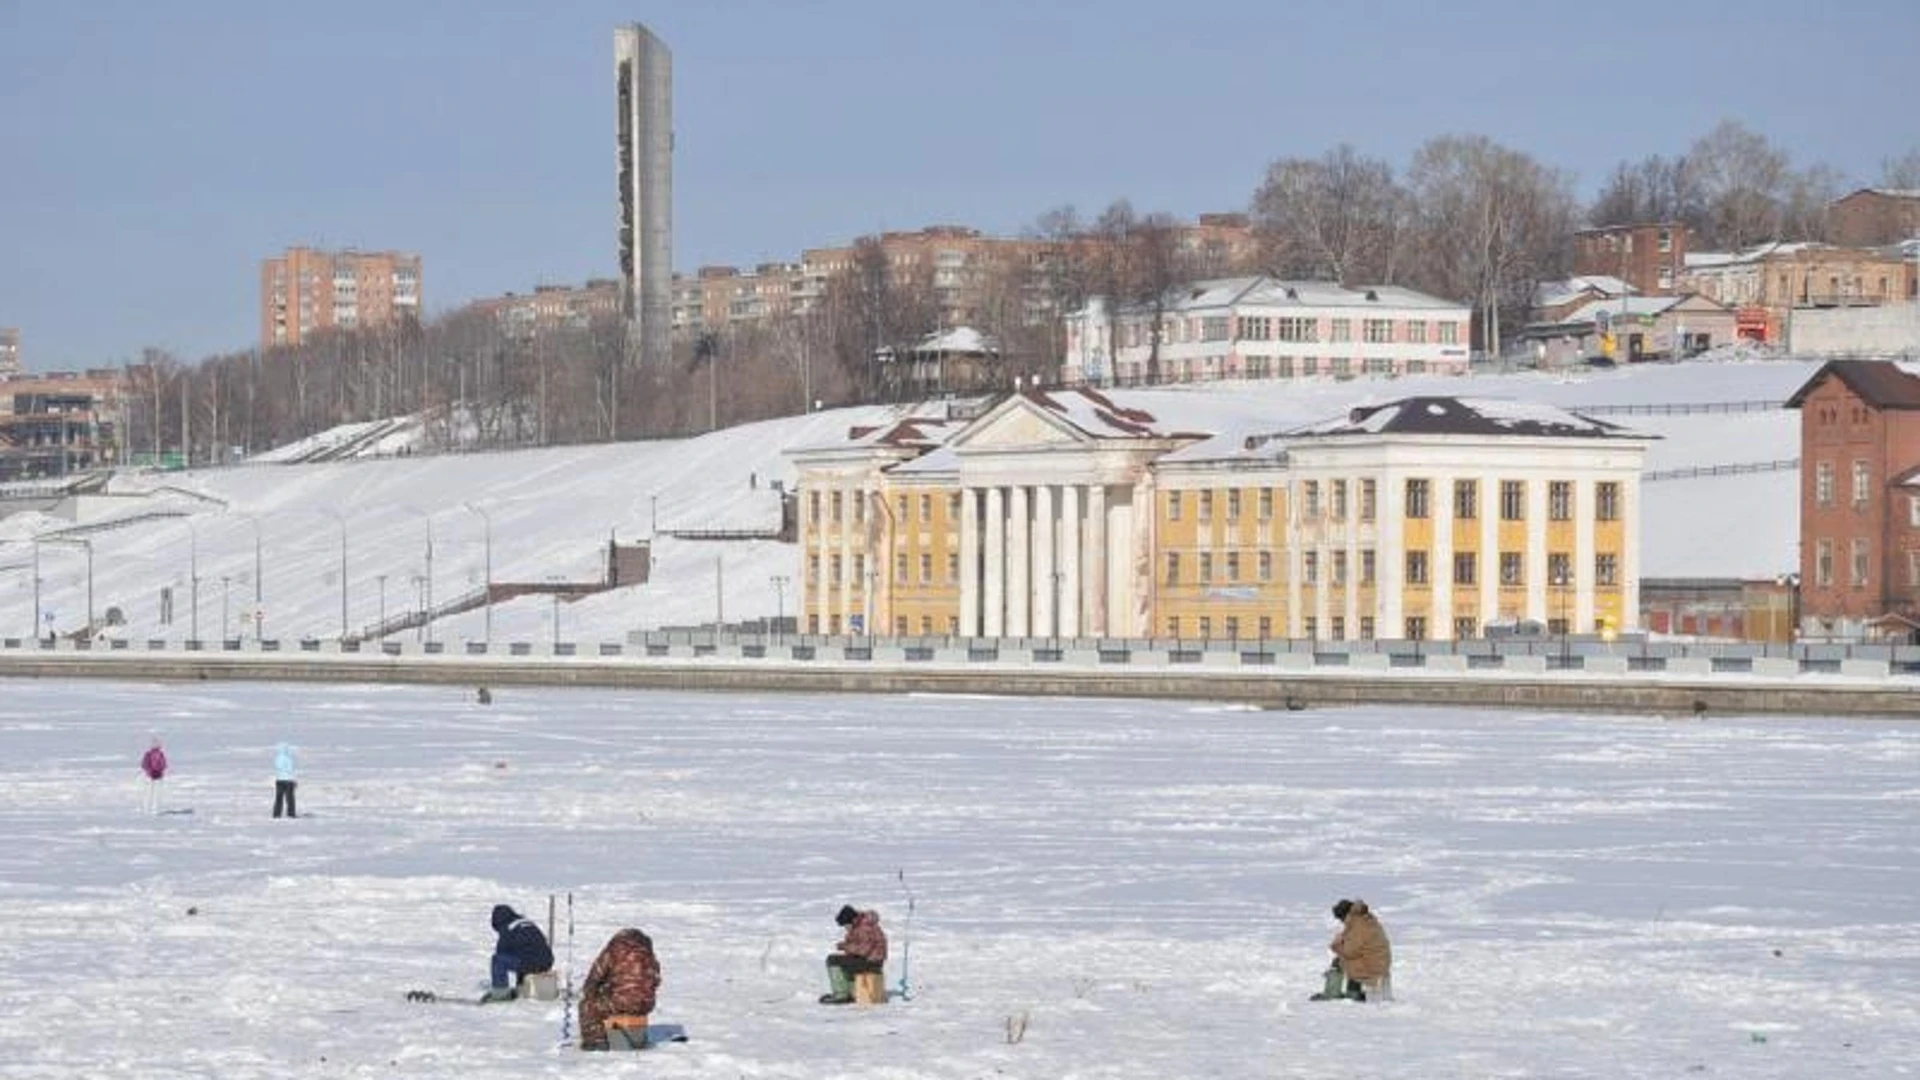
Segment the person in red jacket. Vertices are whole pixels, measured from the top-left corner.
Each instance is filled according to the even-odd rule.
[[[154,735],[150,746],[141,759],[141,770],[150,782],[146,796],[146,810],[150,813],[158,813],[160,805],[161,786],[168,766],[168,761],[159,736]]]
[[[647,1016],[653,1011],[661,978],[660,968],[650,938],[638,929],[626,928],[616,932],[596,958],[582,985],[579,1012],[581,1049],[587,1051],[609,1051],[609,1037],[606,1025],[610,1017],[626,1015]]]
[[[846,929],[843,939],[836,947],[836,951],[825,959],[832,990],[820,998],[821,1004],[847,1004],[853,1002],[852,981],[855,974],[882,971],[887,955],[887,939],[876,912],[857,910],[850,905],[844,905],[836,915],[836,923]]]

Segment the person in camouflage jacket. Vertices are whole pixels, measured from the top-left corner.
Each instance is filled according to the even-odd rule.
[[[845,929],[845,936],[826,960],[831,990],[819,1000],[824,1004],[846,1004],[852,1001],[851,983],[854,974],[882,971],[887,957],[887,940],[876,912],[858,910],[847,904],[841,908],[836,917],[836,923]]]
[[[638,929],[626,928],[616,932],[596,958],[582,985],[579,1012],[581,1046],[583,1050],[608,1050],[606,1023],[609,1017],[623,1015],[647,1016],[653,1011],[661,978],[660,968],[650,938]]]

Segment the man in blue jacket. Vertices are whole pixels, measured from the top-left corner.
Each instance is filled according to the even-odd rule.
[[[491,960],[491,986],[483,1001],[510,1001],[515,995],[515,988],[509,985],[508,976],[514,974],[516,983],[525,975],[543,973],[552,970],[554,960],[548,940],[535,922],[520,915],[508,905],[500,904],[492,908],[491,925],[498,935],[496,948]]]

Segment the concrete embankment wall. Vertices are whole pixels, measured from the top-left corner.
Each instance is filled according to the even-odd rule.
[[[0,678],[97,678],[148,681],[281,681],[483,686],[594,687],[752,693],[941,693],[1016,696],[1062,696],[1224,701],[1277,709],[1321,708],[1364,704],[1625,712],[1678,716],[1700,714],[1779,714],[1920,717],[1920,695],[1910,679],[1759,678],[1746,675],[1516,674],[1437,676],[1389,671],[1306,674],[1160,668],[1146,670],[1059,666],[1033,667],[998,664],[905,666],[880,663],[754,663],[573,658],[437,657],[24,653],[0,656]]]

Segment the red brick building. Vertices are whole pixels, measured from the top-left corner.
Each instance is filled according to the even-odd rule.
[[[1679,286],[1679,279],[1686,266],[1688,246],[1688,227],[1680,222],[1652,222],[1581,229],[1574,234],[1574,272],[1577,276],[1609,275],[1624,281],[1641,295],[1672,295]]]
[[[1830,206],[1835,241],[1842,246],[1867,247],[1888,245],[1920,236],[1920,190],[1876,188],[1863,188],[1836,199]]]
[[[1920,625],[1920,377],[1886,361],[1833,361],[1821,367],[1786,404],[1801,411],[1800,575],[1801,579],[1800,630],[1804,637],[1854,640],[1889,636],[1911,641]]]

